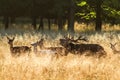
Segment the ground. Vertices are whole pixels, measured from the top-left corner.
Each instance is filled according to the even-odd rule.
[[[81,34],[86,36],[89,40],[89,42],[83,42],[86,43],[93,43],[98,44],[104,47],[104,48],[107,53],[107,57],[99,59],[91,56],[82,56],[70,54],[69,55],[60,57],[56,59],[56,58],[49,56],[36,56],[33,51],[33,47],[32,46],[32,51],[30,56],[26,55],[22,55],[19,57],[12,57],[10,52],[8,43],[6,36],[6,35],[12,38],[14,35],[15,37],[14,46],[19,46],[24,45],[31,46],[30,44],[37,41],[42,38],[45,38],[45,46],[49,47],[52,46],[60,46],[59,41],[59,39],[63,37],[65,35],[61,33],[49,32],[44,33],[36,32],[31,32],[27,31],[22,33],[21,32],[16,34],[9,31],[7,32],[9,33],[3,34],[4,32],[1,33],[0,38],[0,80],[120,80],[120,75],[119,77],[120,71],[120,54],[114,54],[111,48],[110,47],[110,43],[117,43],[117,45],[115,46],[119,51],[120,43],[120,33],[116,32],[104,32],[98,33],[94,32],[88,33],[75,33],[74,36],[76,38]]]

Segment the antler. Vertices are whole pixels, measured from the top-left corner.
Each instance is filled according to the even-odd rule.
[[[67,35],[69,36],[64,36],[64,40],[63,38],[64,41],[68,41],[68,44],[70,42],[74,42],[75,43],[79,41],[80,40],[82,40],[88,42],[88,41],[87,37],[81,35],[76,39],[74,39],[74,36]]]
[[[80,35],[77,40],[82,40],[88,42],[88,40],[84,35],[84,37]]]

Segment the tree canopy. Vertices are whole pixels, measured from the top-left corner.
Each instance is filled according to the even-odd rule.
[[[96,23],[96,27],[95,29],[99,31],[101,28],[102,22],[107,23],[115,24],[119,24],[120,22],[120,4],[119,6],[120,0],[51,0],[53,1],[49,0],[0,0],[0,16],[7,17],[23,17],[23,16],[27,17],[31,17],[40,18],[38,17],[48,18],[57,19],[60,24],[62,24],[62,20],[66,19],[67,21],[68,19],[68,27],[70,30],[74,30],[74,21],[84,22],[86,23],[90,22],[94,22]]]

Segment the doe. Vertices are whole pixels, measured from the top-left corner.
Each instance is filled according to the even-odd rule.
[[[13,46],[13,42],[15,38],[14,36],[11,40],[8,36],[7,38],[8,40],[8,44],[10,45],[10,49],[11,53],[13,56],[18,54],[19,56],[21,53],[30,53],[31,49],[31,47],[25,46]],[[28,54],[28,55],[29,55],[30,54]]]

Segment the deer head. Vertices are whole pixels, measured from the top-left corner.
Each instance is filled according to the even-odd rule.
[[[113,50],[114,54],[119,53],[120,53],[120,51],[118,51],[115,47],[117,43],[114,44],[110,43],[110,48]]]
[[[8,43],[9,45],[13,46],[13,42],[15,38],[14,36],[11,40],[7,35],[7,39],[9,40]]]

